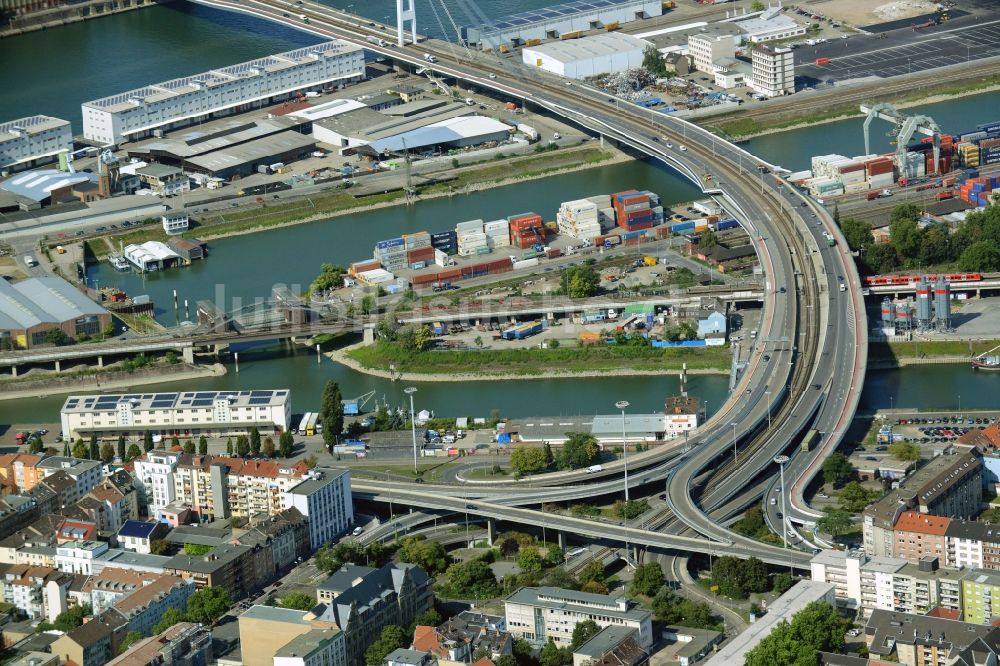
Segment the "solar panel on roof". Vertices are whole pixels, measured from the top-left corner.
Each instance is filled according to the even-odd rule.
[[[202,407],[211,405],[214,401],[211,399],[202,398],[200,399],[196,399],[192,401],[191,406],[196,407]]]
[[[272,400],[268,397],[258,397],[254,398],[249,398],[249,405],[261,405],[268,404]]]
[[[250,392],[250,397],[261,397],[265,396],[270,397],[273,393],[273,391],[267,390],[254,390]]]

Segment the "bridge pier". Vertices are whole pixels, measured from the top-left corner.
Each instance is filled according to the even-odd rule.
[[[11,365],[12,376],[14,377],[18,377],[18,372],[17,365]]]
[[[194,364],[194,350],[193,346],[188,346],[183,348],[182,353],[183,361],[189,364]]]
[[[565,532],[559,531],[557,534],[557,542],[559,546],[564,552],[567,546],[567,542]]]
[[[486,528],[487,526],[487,536],[489,544],[491,545],[495,542],[496,538],[496,525],[494,519],[491,518],[487,520]]]
[[[59,360],[55,360],[54,365],[55,365],[55,369],[56,373],[61,372],[61,361]]]
[[[375,325],[366,324],[363,329],[363,343],[366,345],[371,345],[375,343]]]
[[[103,356],[98,354],[97,361],[98,368],[103,368],[104,366]]]

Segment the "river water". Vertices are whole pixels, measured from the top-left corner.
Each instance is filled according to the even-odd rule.
[[[210,259],[193,267],[143,278],[119,274],[102,264],[90,274],[103,285],[117,284],[130,293],[149,293],[160,308],[160,319],[172,324],[171,291],[192,303],[205,297],[232,307],[235,298],[248,302],[268,295],[273,284],[308,285],[323,262],[345,263],[369,255],[374,241],[421,229],[438,230],[470,218],[493,218],[532,209],[551,219],[560,201],[632,187],[657,191],[667,203],[688,200],[697,194],[691,186],[657,164],[636,162],[507,186],[494,190],[347,216],[321,222],[212,242]],[[0,41],[0,120],[36,113],[49,113],[79,122],[79,102],[131,88],[312,43],[311,37],[244,17],[181,2]],[[509,416],[609,413],[615,400],[628,399],[637,412],[661,410],[664,398],[679,391],[676,377],[610,377],[466,383],[418,383],[417,407],[442,413],[485,417],[494,408]],[[356,373],[306,351],[283,346],[241,354],[240,372],[194,382],[161,385],[161,390],[292,387],[296,412],[317,409],[323,383],[330,378],[339,381],[346,396],[357,396],[372,390],[392,404],[403,404],[402,385]],[[957,408],[957,394],[964,408],[994,407],[1000,373],[974,373],[966,365],[954,365],[869,373],[862,399],[862,409],[894,406]],[[811,154],[864,152],[860,120],[849,120],[749,140],[746,147],[768,160],[793,169],[807,168]],[[993,93],[926,107],[944,129],[954,131],[996,118],[1000,94]],[[0,423],[50,422],[56,420],[62,397],[0,402]],[[694,376],[689,382],[689,392],[702,398],[712,412],[727,395],[727,379],[721,376]],[[535,0],[481,1],[477,6],[490,17],[539,6]],[[383,20],[394,4],[391,0],[374,0],[351,8],[377,20]],[[882,125],[873,126],[873,150],[889,150]],[[432,17],[422,19],[421,31],[438,36]],[[339,0],[329,3],[347,9],[353,4]]]

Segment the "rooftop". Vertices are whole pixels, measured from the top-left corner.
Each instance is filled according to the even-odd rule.
[[[506,598],[505,603],[520,604],[555,609],[570,609],[586,612],[592,612],[599,608],[603,614],[620,618],[641,621],[649,617],[650,612],[635,605],[626,598],[551,587],[523,587]]]
[[[194,408],[211,409],[216,401],[227,401],[230,408],[276,406],[285,404],[289,398],[290,390],[222,391],[167,393],[101,394],[93,395],[72,395],[67,397],[62,409],[63,413],[69,412],[82,413],[103,411],[107,412],[117,410],[120,403],[128,404],[132,410],[172,410],[182,408]]]
[[[39,169],[18,174],[0,183],[0,189],[36,202],[40,202],[50,197],[53,191],[88,182],[96,182],[97,176],[90,173],[80,172],[72,173],[51,169]]]
[[[662,432],[666,429],[665,418],[663,414],[626,414],[624,420],[624,428],[627,435],[642,435]],[[598,437],[605,436],[622,436],[623,420],[620,415],[597,415],[593,417],[592,434]]]
[[[961,650],[981,638],[996,648],[1000,636],[1000,628],[987,625],[980,625],[931,616],[893,612],[880,609],[874,609],[864,629],[872,654],[887,655],[894,651],[896,644],[934,646],[948,650],[955,649]]]
[[[573,653],[596,659],[600,658],[637,633],[636,628],[617,625],[609,625],[600,631],[588,641],[574,650]]]
[[[541,7],[518,13],[508,15],[495,21],[462,27],[462,31],[475,30],[485,35],[501,31],[514,29],[539,23],[571,18],[580,15],[594,14],[603,10],[633,7],[640,7],[646,3],[641,0],[576,0],[576,1],[545,7]]]
[[[292,639],[276,651],[273,657],[306,657],[318,649],[327,645],[341,632],[336,628],[315,628]]]
[[[648,46],[649,42],[621,32],[610,32],[583,37],[579,39],[549,42],[530,47],[525,47],[525,51],[536,53],[564,62],[607,56],[638,50],[642,50]]]
[[[241,618],[265,620],[275,622],[283,622],[293,624],[302,624],[307,611],[260,605],[254,605],[238,616]]]
[[[18,138],[23,135],[34,135],[52,129],[60,127],[66,127],[70,125],[69,121],[44,115],[36,115],[0,123],[0,143]]]
[[[910,511],[901,513],[895,524],[895,530],[899,531],[912,532],[937,536],[945,536],[946,532],[951,521],[949,517],[937,516]]]
[[[275,134],[266,136],[187,159],[186,163],[192,168],[212,172],[217,172],[240,167],[248,163],[256,162],[276,156],[312,147],[316,142],[315,137],[288,130]]]
[[[58,277],[37,277],[23,280],[13,284],[0,279],[0,330],[27,329],[43,323],[59,324],[84,317],[110,314],[104,308],[88,298],[68,282]]]
[[[349,470],[343,469],[341,470],[329,468],[317,468],[312,471],[314,478],[308,478],[288,490],[286,494],[303,495],[309,495],[337,480],[345,475],[349,474]],[[318,478],[314,477],[318,474]]]
[[[221,544],[203,556],[193,556],[185,554],[179,554],[169,559],[165,566],[166,569],[171,570],[210,574],[215,572],[251,551],[251,548],[245,546],[228,544]]]

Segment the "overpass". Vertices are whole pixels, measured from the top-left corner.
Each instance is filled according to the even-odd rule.
[[[668,164],[735,212],[753,240],[767,278],[761,348],[772,353],[756,356],[725,407],[692,439],[692,452],[670,476],[668,498],[681,524],[716,541],[603,526],[561,517],[566,529],[600,538],[617,538],[656,547],[762,556],[769,561],[802,560],[802,554],[771,552],[771,547],[747,541],[718,525],[707,512],[708,506],[736,493],[750,478],[773,469],[773,456],[794,448],[803,429],[814,426],[826,433],[819,446],[805,457],[787,492],[793,510],[809,513],[802,493],[823,460],[839,443],[857,406],[866,360],[866,321],[858,275],[842,234],[825,210],[757,168],[760,164],[775,172],[776,167],[690,123],[616,100],[577,81],[566,81],[451,44],[428,41],[405,47],[373,45],[368,38],[385,39],[377,27],[315,4],[298,5],[303,19],[283,11],[297,6],[283,0],[198,0],[204,4],[254,15],[320,35],[350,41],[404,65],[433,69],[435,75],[467,82],[545,110]],[[465,511],[498,516],[530,524],[555,520],[535,512],[489,503],[466,503]],[[415,506],[456,511],[461,498],[394,488],[392,492]],[[732,448],[732,472],[697,496],[693,493],[713,465]],[[819,235],[824,230],[839,241],[830,248]],[[834,287],[841,275],[850,287],[844,293]],[[685,152],[666,147],[667,140],[689,147]],[[654,461],[664,454],[655,449],[642,457]],[[383,498],[384,484],[371,492],[374,499]],[[432,54],[438,61],[429,65],[424,54]]]

